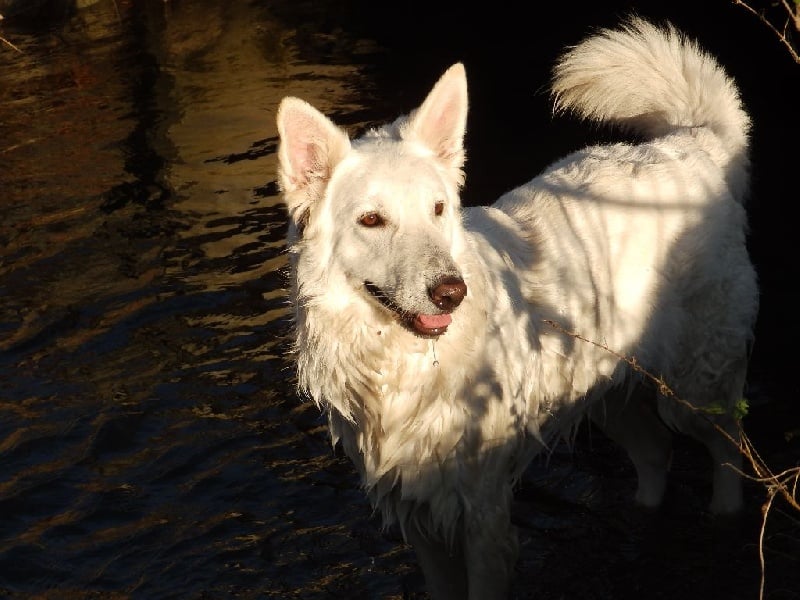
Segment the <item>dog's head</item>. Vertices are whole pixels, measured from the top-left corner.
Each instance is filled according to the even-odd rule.
[[[451,314],[468,292],[456,259],[465,243],[461,233],[459,192],[464,180],[464,139],[467,111],[467,88],[464,68],[459,62],[448,69],[414,113],[352,141],[345,132],[305,101],[291,97],[284,98],[278,112],[280,183],[291,219],[290,237],[297,280],[297,293],[308,302],[319,301],[323,295],[328,306],[364,303],[384,316],[388,315],[418,335],[433,337],[444,333],[451,321]]]

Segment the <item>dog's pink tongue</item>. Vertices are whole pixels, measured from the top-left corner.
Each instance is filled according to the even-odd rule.
[[[425,328],[432,329],[447,327],[451,323],[452,319],[451,315],[449,314],[428,315],[420,314],[418,318],[420,322]]]

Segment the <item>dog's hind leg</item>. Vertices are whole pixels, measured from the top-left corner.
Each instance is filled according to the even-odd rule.
[[[681,426],[682,430],[705,445],[711,456],[713,472],[713,490],[709,508],[712,513],[720,515],[733,514],[741,510],[743,503],[742,483],[740,473],[742,466],[742,456],[739,448],[740,436],[738,423],[730,414],[698,416],[689,423]]]
[[[593,406],[590,412],[591,418],[607,436],[625,449],[635,468],[637,474],[638,484],[635,501],[646,508],[656,508],[661,504],[665,491],[672,454],[672,432],[664,425],[646,396],[652,392],[640,386],[629,398],[624,389],[611,390],[604,398]]]
[[[693,395],[698,398],[704,391],[705,401],[696,411],[684,406],[667,405],[663,399],[659,403],[659,411],[681,431],[704,444],[711,456],[713,472],[713,491],[709,507],[712,513],[720,515],[739,513],[743,505],[743,495],[741,474],[743,458],[740,446],[741,436],[739,422],[731,412],[736,403],[742,399],[746,374],[746,359],[732,364],[728,371]]]
[[[462,547],[451,548],[442,540],[426,532],[421,531],[414,523],[408,523],[405,529],[406,539],[413,548],[423,572],[427,590],[433,600],[464,600],[468,598],[467,589],[467,577]]]
[[[716,370],[713,377],[694,376],[690,385],[682,392],[678,389],[678,395],[686,399],[690,407],[671,398],[659,398],[658,409],[664,420],[676,429],[702,443],[711,455],[713,474],[713,490],[709,507],[712,513],[719,515],[733,514],[739,512],[744,504],[741,473],[743,458],[740,446],[741,437],[739,422],[734,414],[737,403],[742,400],[747,372],[747,358],[729,361],[724,369]]]

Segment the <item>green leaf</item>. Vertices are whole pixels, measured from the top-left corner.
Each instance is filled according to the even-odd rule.
[[[733,416],[738,420],[743,419],[748,413],[749,409],[749,405],[747,400],[745,397],[741,397],[734,405],[733,410]],[[794,0],[799,3],[800,3],[800,0]]]

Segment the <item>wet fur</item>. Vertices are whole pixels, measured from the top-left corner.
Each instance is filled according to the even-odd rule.
[[[415,549],[434,599],[505,598],[518,552],[509,514],[513,486],[530,460],[589,415],[627,449],[639,476],[638,502],[656,507],[662,499],[670,456],[670,428],[690,434],[708,446],[714,465],[713,512],[731,514],[742,507],[741,483],[730,465],[739,465],[739,451],[713,427],[717,424],[736,437],[738,425],[729,412],[705,417],[649,390],[616,355],[571,333],[633,358],[693,405],[729,409],[742,395],[758,295],[756,277],[745,250],[749,123],[733,83],[714,60],[670,26],[659,27],[633,17],[616,30],[603,30],[566,52],[556,66],[552,88],[557,108],[600,122],[619,125],[642,137],[642,143],[587,147],[556,162],[530,182],[505,194],[490,207],[461,208],[467,100],[466,75],[461,63],[449,68],[416,111],[354,140],[314,108],[298,98],[284,98],[278,113],[280,182],[291,219],[290,249],[299,389],[327,411],[333,443],[340,443],[359,471],[366,494],[387,525],[397,522]],[[462,278],[468,290],[444,335],[427,338],[410,331],[407,316],[444,313],[430,301],[429,288],[444,276]],[[382,226],[366,227],[361,219],[372,212],[381,216]],[[437,201],[445,204],[441,216],[433,209]],[[366,283],[381,290],[378,299]]]

